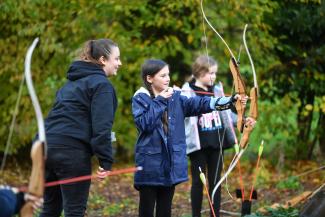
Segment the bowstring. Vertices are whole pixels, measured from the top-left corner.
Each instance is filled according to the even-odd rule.
[[[22,78],[20,83],[19,90],[17,100],[16,102],[14,111],[12,119],[9,130],[9,134],[7,139],[4,153],[3,158],[1,164],[0,173],[3,173],[6,161],[11,145],[11,141],[14,129],[15,123],[16,123],[16,119],[18,112],[18,110],[22,94],[23,86],[25,81],[25,77],[23,73]]]
[[[217,180],[217,176],[220,164],[220,159],[222,163],[222,169],[223,173],[225,173],[225,169],[223,152],[223,148],[222,148],[224,140],[226,130],[224,129],[222,137],[220,139],[220,130],[218,127],[217,132],[218,132],[219,148],[219,152],[217,165],[213,184],[215,185]],[[206,34],[206,30],[204,22],[204,15],[203,6],[202,9],[202,23],[204,35],[205,47],[206,56],[209,57],[208,46],[208,39]],[[230,198],[233,199],[233,197],[229,191],[228,180],[226,176],[225,183],[225,187]],[[211,87],[212,86],[214,85],[210,76]],[[211,65],[208,57],[208,63],[210,69]],[[235,157],[234,157],[231,162],[233,162],[233,161]],[[220,119],[220,115],[218,111],[219,117]],[[223,91],[222,94],[224,97]],[[221,86],[222,88],[222,84],[220,84]],[[229,115],[227,111],[228,117]]]

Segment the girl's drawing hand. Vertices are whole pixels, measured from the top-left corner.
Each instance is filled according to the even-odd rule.
[[[167,99],[167,98],[171,97],[174,91],[172,87],[169,87],[167,88],[160,93],[159,95]]]

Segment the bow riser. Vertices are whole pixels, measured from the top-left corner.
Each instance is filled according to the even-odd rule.
[[[239,71],[239,68],[234,58],[231,58],[229,62],[230,71],[231,71],[233,77],[235,88],[235,92],[241,96],[242,98],[246,97],[245,89],[245,85]],[[237,129],[240,131],[238,132],[243,132],[244,122],[245,107],[241,102],[240,100],[237,100],[235,105],[237,112]]]
[[[251,87],[250,96],[250,101],[251,99],[250,106],[249,117],[250,117],[257,121],[259,113],[258,115],[258,101],[257,103],[258,97],[258,91],[257,87],[253,87],[252,89]]]
[[[29,180],[28,193],[32,195],[40,198],[43,197],[45,181],[44,178],[45,165],[44,164],[44,143],[38,140],[33,143],[33,145],[31,151],[32,166],[32,170],[31,175]],[[20,216],[23,217],[33,217],[34,208],[33,207],[33,202],[29,201],[27,201],[23,207],[20,212]]]
[[[44,145],[42,141],[37,140],[33,145],[31,152],[32,165],[33,165],[29,183],[28,192],[33,195],[38,197],[42,197],[43,196],[44,186],[44,181],[45,183],[44,176],[45,178],[44,169]]]
[[[258,112],[257,95],[257,89],[258,88],[255,87],[251,88],[250,95],[251,101],[249,113],[249,117],[254,118],[252,119],[257,120],[258,116]],[[243,131],[242,138],[241,136],[240,144],[241,148],[245,149],[247,145],[249,140],[250,135],[253,130],[253,127],[249,125],[245,125]]]
[[[35,216],[33,214],[34,210],[33,206],[33,202],[29,201],[27,202],[26,202],[20,212],[20,216],[23,217],[31,217]]]

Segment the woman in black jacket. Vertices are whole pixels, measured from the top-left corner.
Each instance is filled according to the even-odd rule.
[[[120,56],[120,52],[117,44],[108,39],[100,39],[86,42],[79,60],[72,63],[67,73],[68,80],[61,89],[57,92],[55,102],[45,122],[47,140],[48,144],[48,157],[46,163],[46,182],[71,178],[91,174],[91,157],[94,153],[98,159],[100,166],[97,176],[102,177],[105,172],[110,170],[113,162],[111,139],[111,131],[115,113],[117,106],[117,100],[115,90],[111,83],[106,77],[116,75],[118,69],[121,65]],[[44,198],[44,207],[41,214],[42,217],[51,216],[60,216],[63,208],[65,216],[84,216],[88,198],[90,184],[90,180],[75,183],[46,188]]]

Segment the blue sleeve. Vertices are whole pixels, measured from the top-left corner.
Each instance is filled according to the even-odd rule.
[[[158,96],[150,101],[146,102],[142,99],[141,98],[138,94],[132,98],[132,111],[135,123],[139,131],[146,132],[152,132],[155,127],[156,127],[158,123],[161,123],[161,119],[164,112],[167,108],[167,99],[163,98],[162,96]]]
[[[180,94],[180,98],[185,117],[196,116],[200,115],[201,114],[208,113],[214,110],[210,106],[211,97],[206,97],[208,96],[203,97],[199,96],[189,97],[189,98],[185,96],[181,95]]]
[[[211,97],[210,106],[213,110],[217,110],[220,111],[229,109],[233,109],[234,107],[234,101],[233,96],[229,97]]]
[[[114,98],[115,93],[112,87],[108,84],[102,84],[96,91],[92,98],[91,105],[91,112],[92,134],[91,143],[92,149],[99,161],[100,166],[106,170],[110,170],[113,162],[113,157],[111,139],[111,134],[114,118],[114,104],[115,96]]]
[[[16,196],[12,190],[8,189],[0,189],[0,217],[11,217],[15,215],[15,210],[17,203],[17,201]]]

